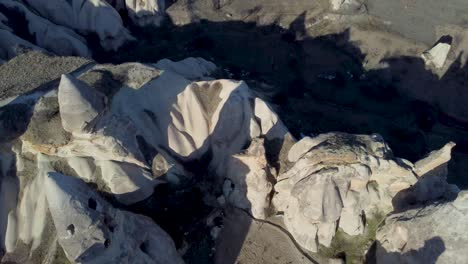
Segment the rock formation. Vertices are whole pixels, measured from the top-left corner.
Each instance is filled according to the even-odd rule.
[[[464,191],[459,193],[457,198],[453,201],[441,201],[438,203],[411,209],[407,211],[391,215],[386,219],[385,224],[377,233],[376,263],[407,263],[416,261],[422,263],[462,263],[466,261],[466,245],[468,238],[466,231],[468,215],[468,193]]]
[[[62,75],[58,91],[58,100],[63,128],[68,132],[73,133],[81,133],[85,128],[93,119],[97,117],[100,112],[104,110],[104,97],[81,81],[69,75]]]
[[[19,36],[23,36],[24,41],[29,41],[40,47],[45,49],[58,55],[72,55],[84,57],[91,57],[91,53],[87,46],[85,39],[70,29],[66,27],[54,24],[46,19],[37,15],[20,2],[8,0],[2,0],[0,3],[0,11],[4,17],[1,28]],[[22,45],[27,47],[33,44],[18,43],[17,45]],[[6,43],[0,44],[5,48],[10,45]],[[25,26],[22,28],[23,23]]]
[[[117,11],[104,0],[90,0],[72,1],[72,2],[56,0],[52,1],[41,1],[27,0],[26,3],[35,11],[45,18],[56,24],[87,34],[96,34],[99,38],[101,44],[105,49],[114,50],[121,46],[126,41],[131,39],[129,32],[123,25],[121,18]]]
[[[106,249],[106,241],[111,234],[97,222],[100,217],[83,210],[83,195],[92,196],[94,200],[121,221],[145,225],[145,220],[129,220],[130,216],[119,216],[111,207],[89,190],[76,178],[80,178],[93,186],[100,192],[110,194],[118,203],[129,205],[143,200],[154,194],[154,187],[166,182],[175,185],[182,184],[203,171],[217,175],[216,181],[222,182],[225,177],[235,182],[236,195],[228,195],[227,200],[262,217],[269,204],[268,197],[273,186],[267,177],[268,167],[262,140],[241,156],[237,156],[250,141],[261,136],[273,139],[283,136],[288,131],[264,102],[252,95],[245,83],[229,80],[208,80],[208,74],[217,68],[206,60],[193,58],[179,62],[163,61],[156,64],[162,67],[133,63],[118,65],[89,65],[86,69],[71,73],[62,74],[59,82],[41,91],[24,105],[29,104],[31,118],[18,133],[15,148],[5,144],[5,149],[14,149],[9,156],[5,156],[5,174],[14,179],[19,176],[21,184],[14,184],[17,193],[1,192],[11,198],[20,193],[18,204],[7,205],[5,215],[12,215],[2,222],[6,231],[2,235],[6,245],[6,260],[19,260],[25,251],[53,247],[55,253],[61,250],[53,243],[56,229],[58,242],[68,258],[75,262],[104,258],[113,258],[117,261],[124,256],[112,253],[101,256],[95,252]],[[135,254],[141,257],[145,250],[152,250],[153,244],[144,245],[145,249],[135,252],[142,240],[121,245],[116,242],[115,247],[127,246],[128,258]],[[94,238],[99,246],[94,246],[87,237],[88,233],[79,233],[88,222],[99,231]],[[33,222],[38,226],[32,231],[22,219],[30,219],[30,214],[40,215],[42,220]],[[228,174],[227,169],[236,169],[244,165],[247,171],[232,171],[238,174]],[[84,187],[77,194],[72,193],[71,184]],[[21,242],[32,247],[26,249],[14,246]],[[73,228],[66,229],[72,219],[77,220]],[[205,168],[193,167],[193,162],[200,162]],[[133,235],[129,233],[120,233],[117,239]],[[152,239],[165,240],[164,236],[155,234]],[[61,208],[70,208],[70,215],[65,215]],[[78,235],[69,240],[65,238],[74,232]],[[78,201],[67,205],[70,196]],[[49,209],[55,225],[51,227]],[[6,177],[1,186],[8,186]],[[33,56],[35,52],[19,56]],[[135,227],[121,227],[131,231]],[[13,102],[9,107],[17,107]]]
[[[311,259],[296,255],[331,247],[339,231],[353,237],[365,234],[371,221],[379,215],[390,215],[379,232],[375,253],[378,264],[415,258],[422,259],[435,258],[434,252],[419,251],[426,240],[440,248],[441,241],[449,250],[438,255],[442,263],[456,262],[464,254],[454,241],[465,238],[465,194],[446,182],[448,165],[454,143],[450,143],[415,163],[395,157],[387,143],[379,134],[355,135],[336,132],[303,138],[297,142],[267,102],[255,96],[246,82],[212,78],[218,67],[202,58],[190,58],[180,61],[163,60],[153,64],[131,63],[117,64],[98,64],[64,57],[59,59],[61,67],[51,67],[39,82],[33,72],[18,84],[7,79],[0,90],[4,104],[0,109],[1,132],[0,147],[0,235],[2,262],[46,263],[53,258],[65,258],[74,263],[130,262],[141,263],[182,263],[181,256],[186,257],[194,240],[201,240],[178,235],[179,228],[163,230],[178,218],[190,219],[190,229],[196,229],[202,223],[208,223],[202,228],[215,248],[226,250],[231,246],[226,236],[234,232],[223,225],[223,217],[239,218],[239,212],[253,217],[255,229],[262,223],[276,230],[275,236],[290,240],[277,246],[296,247],[290,259],[301,259],[301,263],[309,263]],[[168,192],[176,196],[200,189],[200,196],[190,196],[191,200],[201,199],[209,214],[192,216],[183,209],[170,207],[163,202],[177,202]],[[22,64],[40,63],[54,59],[36,52],[30,52],[19,56],[1,67],[0,71]],[[453,227],[441,220],[444,215],[451,216],[458,225]],[[460,232],[459,237],[451,237],[451,232]],[[258,227],[257,236],[265,236]],[[235,237],[242,240],[240,232]],[[229,216],[223,212],[235,212]]]
[[[72,177],[52,172],[45,177],[45,188],[47,188],[47,200],[57,234],[59,244],[63,247],[68,259],[73,263],[101,263],[105,262],[114,263],[183,263],[175,248],[173,241],[165,232],[150,219],[146,217],[115,209],[103,199],[93,192],[84,182]]]
[[[226,197],[227,201],[236,207],[249,210],[255,218],[265,219],[268,213],[268,209],[270,205],[270,194],[272,190],[271,173],[265,155],[265,150],[262,141],[257,140],[252,142],[250,147],[242,154],[232,156],[227,162],[226,179],[223,185],[223,195]]]
[[[91,0],[69,1],[38,1],[28,0],[24,1],[10,0],[1,0],[0,5],[0,59],[8,60],[21,53],[23,49],[45,50],[58,55],[71,55],[85,57],[91,57],[91,51],[88,47],[90,39],[95,35],[99,40],[101,47],[108,51],[116,50],[129,41],[134,40],[129,31],[125,26],[119,13],[127,14],[135,25],[142,26],[152,25],[159,26],[164,18],[165,5],[164,1],[159,0],[145,1],[125,0],[119,1]]]
[[[421,56],[427,65],[429,65],[433,66],[438,69],[442,68],[444,66],[451,48],[451,44],[445,43],[439,42],[441,43],[438,43],[433,47],[429,50],[425,51]]]
[[[312,251],[317,251],[319,244],[329,246],[338,227],[350,235],[362,234],[365,228],[366,219],[370,219],[376,214],[381,213],[386,214],[392,210],[392,198],[399,192],[413,185],[417,180],[408,162],[394,158],[387,145],[379,135],[366,136],[335,133],[330,133],[311,138],[307,137],[292,146],[288,156],[289,162],[295,162],[291,169],[278,177],[278,183],[274,186],[277,194],[274,198],[274,204],[277,210],[284,212],[284,218],[285,224],[299,243],[305,248]],[[304,232],[305,227],[309,232]]]

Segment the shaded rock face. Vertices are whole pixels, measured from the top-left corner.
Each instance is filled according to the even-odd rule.
[[[385,224],[377,233],[376,263],[408,263],[416,261],[422,263],[462,263],[466,261],[466,245],[468,238],[466,231],[468,225],[467,221],[468,215],[468,193],[465,191],[459,193],[457,198],[453,201],[444,201],[440,203],[410,210],[400,213],[391,215],[386,219]]]
[[[422,57],[426,64],[426,65],[430,65],[435,67],[439,69],[443,67],[445,64],[448,55],[451,48],[451,45],[447,43],[437,43],[435,46],[423,53],[421,57]]]
[[[100,197],[82,181],[76,178],[52,172],[45,179],[45,186],[48,190],[47,195],[47,200],[54,224],[57,230],[58,241],[66,253],[67,257],[71,262],[84,263],[101,263],[105,262],[118,263],[128,262],[139,263],[183,263],[176,250],[172,239],[158,226],[150,219],[144,216],[114,209],[110,204]]]
[[[131,38],[129,33],[124,27],[121,18],[116,10],[106,2],[102,0],[92,0],[74,1],[70,2],[66,1],[35,1],[29,0],[25,2],[34,10],[44,17],[54,23],[86,34],[93,33],[98,35],[101,44],[104,48],[112,50],[120,47],[123,43]]]
[[[144,1],[130,0],[106,0],[42,1],[28,0],[24,1],[10,0],[1,0],[0,5],[0,59],[8,60],[22,53],[24,49],[31,50],[45,50],[58,55],[92,57],[90,46],[94,47],[94,37],[99,41],[99,45],[106,51],[115,51],[127,43],[135,40],[126,27],[130,25],[159,27],[165,17],[166,4],[164,0],[148,0]]]

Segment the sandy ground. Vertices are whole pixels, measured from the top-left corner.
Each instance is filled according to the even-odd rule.
[[[308,264],[323,263],[323,259],[318,260],[316,256],[312,257],[300,251],[292,241],[290,237],[283,232],[280,228],[271,224],[254,220],[243,211],[237,209],[231,208],[227,211],[223,222],[224,226],[217,240],[216,246],[215,263],[220,264],[228,263],[245,264],[285,263],[298,264]]]
[[[431,44],[436,41],[436,27],[442,25],[456,25],[468,27],[468,1],[464,0],[366,0],[369,13],[391,23],[390,27],[408,38]]]

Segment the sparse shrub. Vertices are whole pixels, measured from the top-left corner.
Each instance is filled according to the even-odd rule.
[[[319,254],[328,258],[344,258],[347,264],[361,264],[365,258],[365,254],[375,240],[377,229],[386,217],[386,215],[381,212],[375,212],[372,218],[367,219],[366,228],[364,234],[356,236],[351,236],[347,234],[340,229],[337,231],[335,236],[332,241],[331,246],[328,248],[320,246],[319,250]]]

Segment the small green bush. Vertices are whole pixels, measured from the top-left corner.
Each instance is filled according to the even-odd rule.
[[[347,264],[357,264],[362,263],[365,257],[364,255],[367,249],[369,249],[372,244],[375,240],[376,234],[378,228],[385,218],[385,214],[380,212],[376,212],[371,219],[367,219],[366,228],[364,234],[356,236],[350,236],[340,229],[336,233],[329,248],[320,245],[319,254],[324,257],[329,258],[345,258]]]

